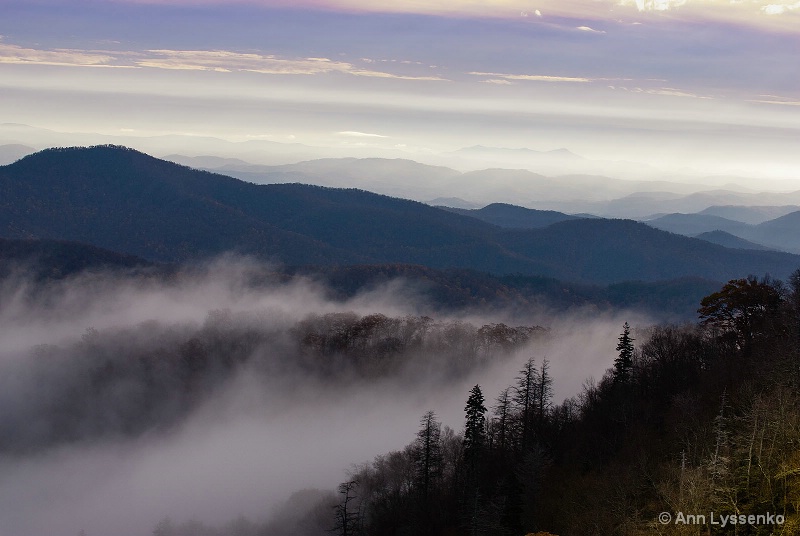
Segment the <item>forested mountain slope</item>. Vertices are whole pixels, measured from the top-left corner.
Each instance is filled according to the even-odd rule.
[[[79,241],[153,260],[169,262],[200,258],[232,250],[291,265],[414,263],[436,268],[466,268],[498,274],[527,274],[593,283],[610,283],[628,280],[650,281],[692,276],[721,281],[750,273],[785,276],[800,264],[800,256],[782,253],[734,250],[656,230],[636,222],[621,220],[578,220],[561,222],[542,229],[511,230],[415,202],[349,189],[334,189],[293,184],[258,185],[169,163],[126,148],[104,146],[88,148],[52,149],[37,153],[0,169],[0,236],[11,238],[42,238]]]

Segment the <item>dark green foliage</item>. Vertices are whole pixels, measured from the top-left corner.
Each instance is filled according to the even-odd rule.
[[[488,428],[486,470],[471,482],[469,464],[464,464],[448,477],[445,471],[438,502],[437,534],[522,534],[544,530],[563,536],[594,534],[629,536],[697,534],[730,535],[800,534],[800,380],[797,365],[800,350],[787,328],[798,325],[799,314],[794,306],[800,275],[790,281],[790,291],[779,291],[777,305],[758,309],[763,328],[749,350],[717,336],[714,323],[680,326],[659,326],[643,332],[635,361],[633,342],[627,322],[619,339],[619,373],[611,373],[597,385],[588,382],[581,396],[553,407],[541,386],[548,367],[535,368],[531,359],[521,369],[515,386],[500,393]],[[786,518],[785,526],[740,527],[660,525],[656,517],[662,511],[692,513],[713,512],[717,515],[779,513]],[[770,298],[782,285],[774,281],[750,282],[730,281],[723,297],[758,289],[757,296]],[[366,534],[376,534],[385,509],[378,507],[382,499],[375,497],[370,504],[371,515]],[[748,324],[730,323],[725,330],[747,329]],[[526,414],[541,416],[533,420],[525,432]],[[376,460],[372,470],[382,472]],[[423,534],[412,528],[405,534]]]
[[[618,340],[616,349],[619,353],[614,362],[614,373],[613,377],[615,382],[619,384],[626,384],[630,383],[633,369],[634,348],[633,343],[634,339],[630,336],[630,327],[627,321],[623,326],[623,331]]]
[[[484,397],[479,385],[475,385],[471,390],[464,411],[465,411],[464,452],[465,461],[475,469],[485,452],[486,446],[486,419],[485,414],[487,410],[484,404]]]
[[[773,328],[773,322],[776,318],[782,301],[781,288],[771,284],[769,280],[759,282],[754,276],[746,279],[731,280],[721,290],[706,297],[701,301],[701,307],[698,311],[703,324],[716,330],[720,336],[730,338],[747,353],[751,351],[755,340],[765,335],[767,331]]]

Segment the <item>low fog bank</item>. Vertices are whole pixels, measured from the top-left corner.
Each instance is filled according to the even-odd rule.
[[[0,306],[0,536],[64,534],[143,536],[169,517],[176,526],[191,520],[215,526],[247,519],[260,523],[267,534],[293,534],[301,520],[330,513],[331,491],[347,477],[347,469],[410,443],[424,411],[435,410],[442,422],[459,432],[463,426],[463,409],[470,387],[479,382],[489,403],[513,381],[528,358],[549,359],[556,403],[579,392],[586,378],[599,378],[611,364],[623,321],[645,327],[648,319],[620,313],[599,317],[592,311],[554,318],[545,311],[526,319],[498,313],[426,318],[426,304],[412,285],[396,280],[343,301],[332,300],[325,288],[306,279],[272,279],[268,268],[245,260],[225,258],[166,282],[94,273],[51,283],[46,291],[29,292],[32,285],[19,276],[3,282]]]

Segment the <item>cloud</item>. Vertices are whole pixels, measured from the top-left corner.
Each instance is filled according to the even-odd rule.
[[[603,34],[607,33],[605,32],[607,31],[600,30],[596,30],[588,26],[579,26],[575,29],[585,32]]]
[[[702,96],[682,90],[674,88],[664,87],[666,88],[662,88],[648,89],[643,91],[650,94],[669,96],[683,97],[694,98],[711,98]]]
[[[655,95],[687,98],[706,99],[710,99],[713,97],[701,95],[677,88],[667,87],[646,88],[638,87],[633,87],[631,88],[623,86],[608,85],[607,87],[613,90],[619,90],[634,93]],[[625,80],[630,81],[630,79]]]
[[[15,64],[84,67],[151,68],[157,69],[226,72],[250,72],[277,75],[315,75],[339,73],[355,76],[407,80],[430,81],[446,81],[441,77],[430,75],[418,76],[359,68],[348,62],[336,61],[324,57],[284,58],[269,54],[220,50],[180,50],[160,49],[141,51],[99,51],[72,49],[36,49],[0,42],[0,63]],[[405,65],[411,65],[417,62],[401,61]]]
[[[299,75],[310,75],[334,72],[350,72],[355,68],[349,63],[332,61],[324,58],[285,59],[270,55],[265,55],[253,53],[243,53],[219,50],[163,50],[147,50],[150,56],[136,61],[138,66],[165,69],[222,71],[220,72],[244,71],[268,74]]]
[[[469,72],[468,74],[476,76],[486,76],[508,81],[515,80],[525,81],[546,82],[585,83],[593,81],[593,79],[581,77],[571,77],[544,75],[510,74],[493,73],[483,72]],[[501,83],[503,82],[496,81],[495,83]]]
[[[686,5],[689,0],[621,0],[619,5],[628,5],[635,4],[639,11],[664,11]]]
[[[371,138],[388,138],[389,136],[382,135],[373,133],[367,133],[355,131],[341,131],[336,133],[337,135],[350,137]]]
[[[768,15],[781,15],[788,12],[800,9],[800,2],[797,2],[793,4],[772,4],[766,5],[761,8],[762,12]]]
[[[754,26],[779,27],[796,33],[800,28],[796,21],[787,16],[792,12],[800,9],[800,2],[767,4],[762,0],[730,0],[726,3],[713,0],[618,0],[618,6],[635,8],[639,13],[664,13],[668,11],[681,14],[685,18],[692,20],[702,19],[712,21],[725,21]],[[762,14],[773,16],[765,18]]]
[[[430,0],[426,2],[372,2],[365,0],[293,0],[291,6],[321,7],[325,9],[336,9],[351,12],[409,13],[453,17],[500,18],[536,21],[545,12],[549,18],[563,17],[582,20],[618,21],[622,18],[645,17],[669,13],[672,19],[730,22],[751,26],[778,27],[796,34],[800,30],[800,24],[790,18],[799,8],[797,3],[769,3],[763,0],[556,0],[539,0],[534,11],[529,0],[497,0],[490,2],[482,2],[475,0]],[[272,6],[277,2],[262,0]],[[773,17],[762,17],[763,13]],[[636,23],[630,19],[627,23]]]
[[[244,261],[218,261],[202,273],[162,283],[98,274],[82,276],[47,287],[46,294],[19,299],[18,284],[0,288],[0,422],[0,429],[25,431],[33,439],[34,453],[0,457],[0,514],[4,533],[20,536],[87,533],[132,536],[151,533],[158,520],[169,514],[178,523],[194,517],[205,523],[220,524],[241,514],[257,520],[296,490],[313,487],[334,488],[349,466],[401,446],[414,437],[419,415],[434,407],[446,423],[460,427],[467,390],[478,381],[492,397],[509,384],[531,352],[550,357],[557,397],[575,394],[586,376],[603,374],[621,322],[617,319],[566,320],[556,327],[559,339],[541,337],[517,356],[498,352],[473,366],[456,346],[460,331],[448,331],[453,360],[448,362],[446,352],[424,349],[385,369],[374,368],[367,377],[348,370],[349,359],[330,358],[301,350],[296,329],[325,333],[325,313],[344,313],[343,318],[380,312],[402,319],[423,303],[413,287],[400,282],[388,283],[344,302],[331,301],[325,289],[304,279],[252,288],[251,275],[263,282],[270,269]],[[170,402],[181,387],[138,391],[152,380],[132,355],[157,364],[152,375],[169,387],[184,385],[172,367],[182,348],[220,357],[236,351],[246,360],[208,371],[209,389],[197,383],[191,390],[192,401],[172,421],[163,418],[176,408]],[[132,432],[114,433],[118,422],[130,422],[129,415],[148,425]],[[66,441],[53,423],[75,431],[80,440]],[[256,332],[264,344],[244,342]],[[159,393],[139,406],[144,393]],[[105,377],[89,389],[84,381]]]
[[[280,58],[274,55],[267,55],[256,53],[247,53],[219,50],[167,50],[163,49],[146,51],[151,55],[136,62],[138,66],[164,69],[199,70],[226,72],[238,71],[280,75],[313,75],[333,73],[342,73],[357,76],[414,80],[440,81],[444,79],[434,76],[419,76],[401,75],[380,71],[359,68],[347,62],[335,61],[321,57],[313,57],[297,59]]]
[[[800,106],[800,101],[795,98],[791,98],[773,95],[759,95],[760,99],[755,99],[748,101],[750,102],[762,104],[782,105],[785,106]]]
[[[440,0],[393,2],[376,2],[365,0],[105,0],[100,3],[145,4],[160,6],[201,6],[206,7],[223,6],[227,9],[235,9],[239,6],[254,6],[270,9],[308,9],[357,13],[419,14],[443,17],[472,18],[487,18],[537,21],[545,13],[551,18],[565,17],[577,20],[593,20],[614,21],[670,14],[670,18],[693,21],[730,22],[752,26],[779,28],[795,33],[799,32],[800,28],[793,16],[800,8],[796,2],[776,0],[771,3],[767,0],[538,0],[533,10],[530,0],[494,0],[490,2],[475,0]],[[39,0],[43,3],[70,5],[66,0]],[[626,20],[627,24],[635,24],[635,20]]]
[[[67,49],[41,50],[21,47],[13,44],[0,43],[0,63],[15,64],[31,64],[59,66],[106,67],[118,66],[111,63],[116,59],[108,54],[86,51]]]

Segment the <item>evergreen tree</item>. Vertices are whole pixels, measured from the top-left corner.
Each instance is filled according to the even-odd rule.
[[[634,339],[630,337],[630,325],[625,321],[623,328],[623,333],[620,335],[616,349],[620,353],[614,362],[614,367],[613,378],[615,383],[628,384],[631,380],[633,365],[634,348],[633,343]]]
[[[470,467],[474,469],[477,462],[480,458],[486,446],[486,421],[485,414],[487,410],[484,404],[485,400],[479,385],[476,384],[471,390],[465,407],[466,419],[465,429],[463,441],[464,449],[464,457]]]

